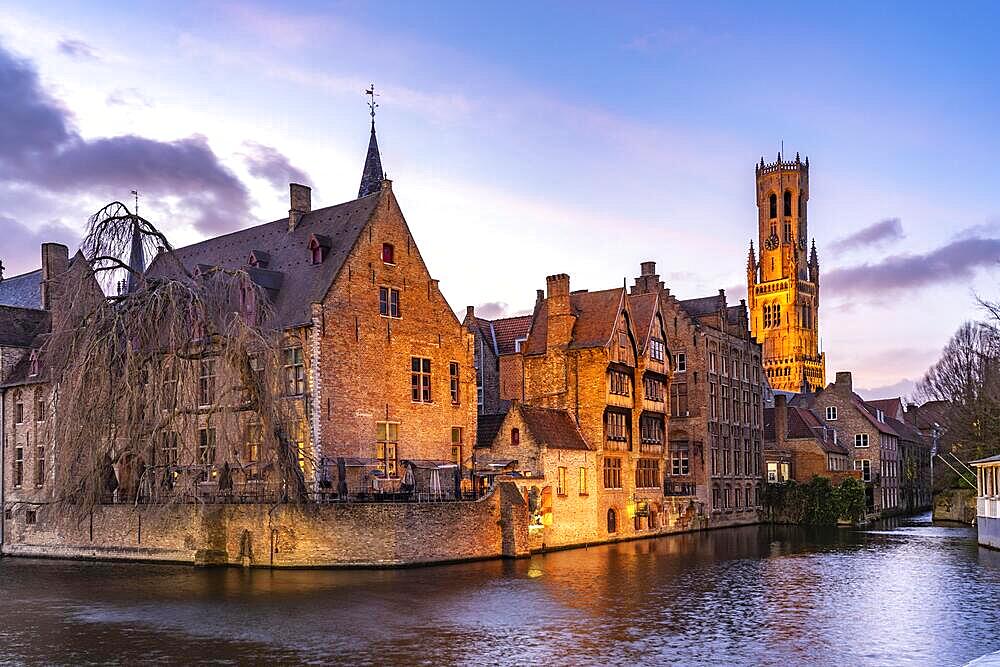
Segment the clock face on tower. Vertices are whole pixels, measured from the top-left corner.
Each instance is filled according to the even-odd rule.
[[[776,234],[772,233],[765,242],[766,249],[771,250],[775,250],[779,244],[779,240]]]

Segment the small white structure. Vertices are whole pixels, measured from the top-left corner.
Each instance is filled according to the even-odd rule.
[[[991,457],[972,462],[971,465],[976,469],[977,477],[977,515],[978,541],[982,545],[1000,550],[1000,455]]]

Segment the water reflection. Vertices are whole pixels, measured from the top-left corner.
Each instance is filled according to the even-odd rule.
[[[383,664],[502,663],[595,664],[959,664],[999,648],[1000,554],[979,549],[969,528],[932,525],[924,520],[879,525],[870,530],[809,530],[766,526],[731,529],[550,554],[516,562],[500,561],[397,571],[289,571],[197,570],[184,567],[17,560],[0,560],[0,642],[6,649],[1,659],[30,664],[75,664],[108,660],[166,662],[186,661]]]

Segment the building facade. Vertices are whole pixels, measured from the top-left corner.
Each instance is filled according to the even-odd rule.
[[[847,476],[859,477],[860,473],[853,471],[850,452],[840,441],[838,432],[810,409],[788,405],[786,394],[776,394],[773,407],[764,408],[764,454],[766,466],[766,478],[768,483],[781,483],[791,480],[801,483],[809,482],[815,476],[827,477],[836,484]]]
[[[750,325],[755,338],[763,347],[764,369],[772,389],[792,392],[812,391],[825,386],[825,357],[819,349],[819,266],[815,243],[808,255],[809,160],[802,162],[797,154],[794,161],[783,161],[780,152],[775,163],[765,164],[763,157],[755,169],[759,259],[751,242],[747,267],[747,282]]]
[[[524,405],[566,411],[594,453],[593,482],[597,529],[593,542],[655,534],[679,519],[665,511],[663,479],[666,467],[667,406],[672,365],[658,294],[629,295],[624,288],[596,291],[571,291],[569,275],[560,274],[547,277],[547,291],[537,295],[530,332],[519,353],[501,357],[501,399],[518,401]]]
[[[717,296],[679,301],[661,281],[652,262],[644,262],[631,290],[633,297],[653,293],[659,296],[664,327],[673,361],[673,370],[667,406],[669,412],[667,490],[672,493],[695,493],[714,526],[758,522],[763,478],[763,402],[768,389],[763,373],[761,348],[750,335],[745,304],[729,305],[722,289]]]
[[[519,353],[521,346],[526,340],[531,327],[532,315],[527,315],[490,319],[478,317],[473,306],[468,306],[463,326],[475,335],[475,363],[477,402],[478,414],[483,415],[506,413],[510,405],[509,401],[500,398],[500,356]]]

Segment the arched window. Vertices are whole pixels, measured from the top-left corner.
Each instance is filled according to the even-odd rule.
[[[792,192],[789,190],[785,190],[783,197],[783,216],[792,216]]]
[[[383,243],[382,248],[382,261],[387,264],[394,264],[394,246],[389,243]]]
[[[511,428],[511,445],[518,445],[520,440],[519,433],[519,428]]]
[[[781,325],[781,308],[780,304],[775,304],[774,306],[772,318],[773,322],[772,325],[776,327]]]
[[[797,196],[797,205],[798,215],[800,218],[803,217],[803,204],[801,192]]]
[[[771,193],[769,196],[769,218],[773,219],[777,217],[777,197],[775,193]]]
[[[607,513],[607,529],[608,533],[613,533],[617,532],[617,520],[616,511],[613,509],[609,509]]]

